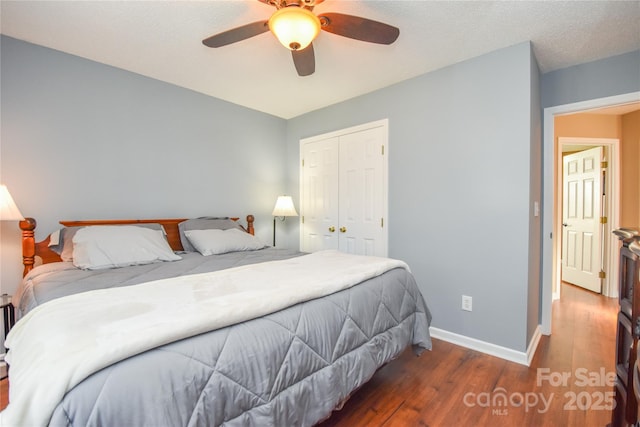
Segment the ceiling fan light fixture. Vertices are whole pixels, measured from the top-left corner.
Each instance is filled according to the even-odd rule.
[[[290,6],[278,10],[272,15],[268,22],[269,29],[275,35],[282,45],[291,50],[301,50],[309,46],[318,34],[321,26],[319,18],[309,10],[296,6]]]

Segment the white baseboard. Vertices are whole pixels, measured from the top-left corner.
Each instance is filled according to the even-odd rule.
[[[528,347],[527,350],[527,361],[526,365],[529,367],[537,349],[538,345],[542,335],[541,325],[537,325]]]
[[[533,358],[541,336],[540,326],[537,327],[526,352],[522,352],[483,341],[454,333],[434,327],[430,327],[431,337],[438,339],[467,348],[510,361],[524,365],[529,366]]]

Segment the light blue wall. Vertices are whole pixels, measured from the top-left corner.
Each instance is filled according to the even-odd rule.
[[[267,242],[271,241],[271,211],[276,198],[285,189],[285,120],[135,74],[49,49],[2,36],[1,41],[1,143],[0,178],[9,188],[22,213],[38,220],[37,237],[41,239],[58,227],[57,221],[64,219],[190,217],[205,215],[257,215],[258,235]],[[2,291],[11,293],[20,278],[20,237],[16,222],[2,224]]]
[[[640,49],[632,52],[555,71],[543,74],[541,82],[542,104],[543,108],[551,107],[635,92],[640,89]]]
[[[540,323],[541,309],[541,278],[542,224],[542,177],[543,173],[542,156],[542,113],[540,93],[540,73],[535,56],[531,50],[531,91],[530,120],[531,133],[530,152],[531,175],[530,182],[530,212],[534,215],[530,217],[529,232],[529,277],[527,298],[528,302],[527,319],[527,343],[530,343]],[[535,215],[536,209],[537,202],[537,216]]]
[[[537,91],[537,66],[533,64],[530,43],[523,43],[442,69],[336,105],[289,120],[287,134],[291,193],[298,195],[298,171],[299,139],[384,118],[389,118],[389,256],[408,261],[434,315],[433,326],[452,332],[520,351],[526,350],[528,334],[528,311],[533,309],[532,318],[538,318],[538,301],[527,302],[529,293],[539,293],[537,277],[539,265],[530,265],[530,252],[539,251],[539,224],[531,229],[537,243],[530,245],[530,216],[533,190],[539,194],[539,182],[532,186],[531,179],[540,180],[540,170],[531,171],[532,166],[539,167],[539,160],[532,162],[532,150],[540,150],[540,144],[532,146],[533,131],[540,137],[539,122],[532,124],[532,120],[540,116],[538,99],[531,94]],[[461,311],[462,294],[473,296],[473,312]],[[536,271],[530,281],[530,268]]]

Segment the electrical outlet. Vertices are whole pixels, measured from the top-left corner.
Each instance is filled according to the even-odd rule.
[[[468,311],[472,311],[472,297],[470,296],[462,295],[462,310]]]

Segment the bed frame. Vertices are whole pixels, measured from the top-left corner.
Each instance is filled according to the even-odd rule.
[[[40,242],[35,242],[34,231],[37,224],[35,218],[26,218],[19,223],[22,234],[22,252],[24,269],[23,276],[33,269],[37,256],[41,259],[42,264],[54,262],[62,262],[60,256],[49,248],[50,235]],[[168,243],[174,251],[182,251],[183,249],[179,235],[178,224],[188,219],[186,218],[176,218],[172,219],[141,219],[104,220],[60,221],[60,224],[67,227],[76,226],[111,225],[129,225],[155,223],[160,224],[164,227],[167,237]],[[247,215],[246,220],[248,226],[242,228],[251,235],[255,234],[254,225],[254,215]],[[238,221],[239,217],[231,217],[232,220]]]

